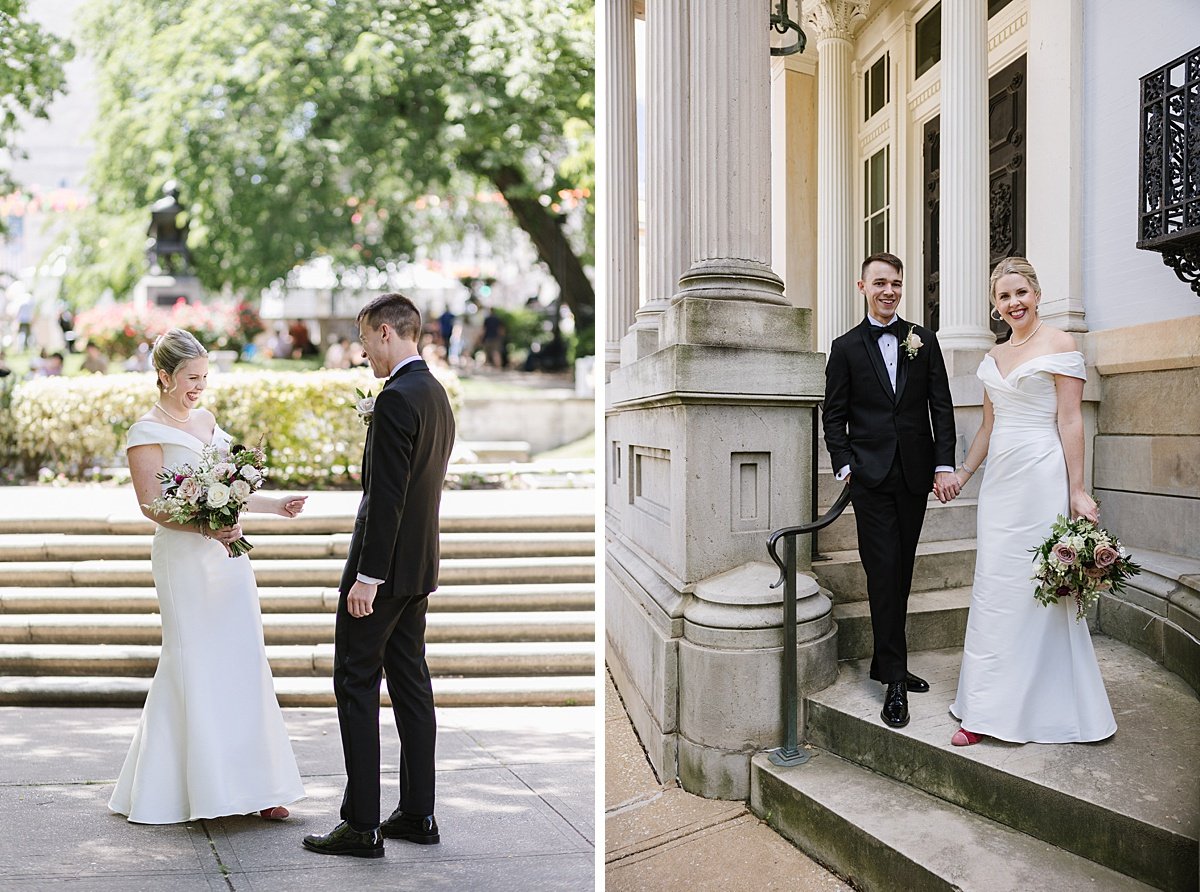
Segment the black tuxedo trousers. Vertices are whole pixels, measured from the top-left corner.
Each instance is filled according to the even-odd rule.
[[[860,555],[866,576],[874,642],[874,649],[870,672],[870,678],[886,683],[903,681],[907,667],[906,618],[916,550],[928,501],[927,493],[914,494],[904,479],[901,460],[898,453],[883,481],[874,487],[861,482],[856,474],[851,476],[850,491],[856,521]]]

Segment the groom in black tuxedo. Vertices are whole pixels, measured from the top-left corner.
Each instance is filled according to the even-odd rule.
[[[441,840],[434,814],[434,758],[436,727],[431,681],[425,658],[426,598],[437,587],[439,564],[439,510],[441,493],[456,432],[448,397],[417,351],[422,322],[416,306],[404,295],[390,292],[369,302],[358,315],[361,344],[376,377],[387,378],[369,416],[362,474],[363,493],[341,584],[335,631],[334,684],[348,782],[341,809],[342,823],[328,834],[304,837],[304,847],[321,853],[375,858],[384,856],[383,837],[433,845]],[[379,685],[385,675],[401,743],[399,805],[387,820],[380,824]]]
[[[874,641],[870,677],[887,685],[881,719],[891,727],[904,727],[909,721],[907,692],[928,692],[928,683],[908,671],[905,626],[916,549],[931,488],[943,503],[956,497],[959,487],[953,472],[956,433],[948,377],[935,333],[895,315],[902,295],[903,264],[896,256],[881,252],[865,259],[857,290],[866,297],[867,315],[860,324],[832,342],[827,364],[824,415],[825,438],[837,479],[848,479],[858,533],[859,551],[866,575]]]

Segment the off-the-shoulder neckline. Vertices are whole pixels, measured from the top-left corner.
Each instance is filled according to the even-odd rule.
[[[142,419],[135,422],[131,427],[141,424],[149,424],[168,429],[185,435],[208,447],[213,445],[217,431],[220,430],[218,423],[214,423],[214,427],[207,444],[204,440],[185,430],[151,420]]]
[[[1006,382],[1013,374],[1024,366],[1036,360],[1051,356],[1062,356],[1074,354],[1082,355],[1081,351],[1062,351],[1040,354],[1018,364],[1006,374],[1001,371],[999,364],[991,353],[986,354],[987,358],[991,359],[997,370]]]

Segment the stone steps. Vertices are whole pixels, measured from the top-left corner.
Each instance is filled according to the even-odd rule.
[[[781,834],[817,860],[850,879],[860,890],[920,890],[924,892],[1011,892],[1015,890],[1054,890],[1058,892],[1144,892],[1153,888],[1065,851],[960,808],[819,749],[808,764],[790,768],[776,767],[761,753],[752,762],[751,808]]]
[[[429,613],[485,611],[589,611],[595,609],[595,586],[591,583],[552,584],[442,585],[430,596]],[[0,614],[87,614],[91,613],[128,614],[159,613],[158,599],[154,587],[36,587],[32,588],[0,588]],[[318,613],[335,611],[340,595],[334,587],[291,586],[259,588],[260,607],[263,613]]]
[[[780,770],[759,756],[752,765],[753,808],[789,839],[868,889],[1110,889],[1141,888],[1135,881],[1175,892],[1197,888],[1197,844],[1200,833],[1200,701],[1182,680],[1132,647],[1103,636],[1094,637],[1096,652],[1119,728],[1114,738],[1097,744],[1017,745],[990,740],[962,749],[948,744],[958,724],[946,710],[955,694],[962,649],[954,648],[916,653],[909,659],[912,670],[930,681],[930,693],[910,695],[911,723],[898,731],[885,727],[878,718],[883,689],[867,678],[868,660],[842,662],[837,683],[805,699],[806,736],[816,755],[809,765]]]
[[[9,562],[72,562],[86,560],[150,560],[153,535],[123,534],[8,533],[0,535],[0,565]],[[468,559],[589,556],[595,552],[595,538],[592,532],[488,532],[484,533],[442,533],[441,538],[441,555],[443,559]],[[336,532],[322,535],[302,534],[247,535],[254,547],[254,561],[288,559],[344,558],[349,552],[351,533]]]
[[[595,559],[590,556],[572,557],[445,559],[441,562],[440,581],[447,585],[461,585],[591,583],[595,578]],[[153,587],[152,569],[149,560],[82,560],[78,561],[20,561],[0,563],[0,584],[4,587],[57,587],[80,586],[116,587]],[[344,567],[344,559],[323,559],[267,560],[255,558],[253,566],[258,584],[265,587],[292,586],[337,587]]]
[[[909,599],[906,630],[909,653],[962,646],[964,640],[971,588],[965,587],[912,593]],[[843,660],[869,658],[873,651],[873,636],[868,602],[866,600],[834,604],[833,615],[837,625],[838,659]]]
[[[443,516],[441,524],[442,555],[439,590],[431,595],[427,624],[428,658],[440,706],[593,704],[594,700],[595,519],[591,514],[532,514],[513,516]],[[88,517],[0,518],[0,703],[8,705],[137,705],[142,703],[159,655],[161,623],[150,561],[154,525],[140,516],[129,513]],[[293,519],[248,514],[243,525],[255,548],[250,556],[258,585],[264,637],[281,704],[334,706],[331,680],[337,592],[354,523],[353,514],[307,514]]]
[[[920,542],[932,542],[952,540],[975,536],[977,500],[960,498],[944,505],[932,497],[928,506],[921,533]],[[818,547],[822,553],[851,550],[857,550],[858,544],[854,508],[850,506],[828,527],[818,533]]]
[[[477,678],[433,678],[435,704],[440,707],[543,706],[593,705],[595,700],[595,676],[576,676]],[[122,677],[0,676],[0,706],[142,706],[151,679]],[[276,695],[282,707],[335,707],[331,680],[326,678],[282,677],[275,679]],[[382,705],[391,706],[387,691],[384,685],[381,692]]]
[[[561,611],[509,612],[430,613],[427,617],[426,641],[431,642],[514,642],[593,641],[595,616],[592,612]],[[156,645],[161,643],[161,620],[159,614],[0,614],[0,644],[131,644]],[[334,641],[335,617],[327,612],[318,614],[280,613],[263,615],[264,640],[268,644],[322,644]]]
[[[0,534],[23,534],[151,535],[155,525],[143,516],[135,514],[114,514],[100,517],[47,516],[34,518],[0,517]],[[595,517],[589,514],[535,514],[507,516],[444,516],[439,520],[442,534],[475,533],[518,533],[595,532]],[[248,514],[241,521],[247,536],[276,534],[291,535],[307,534],[322,535],[353,532],[354,514],[306,514],[296,518],[284,518],[270,515]]]
[[[427,661],[433,677],[584,676],[594,672],[594,647],[591,641],[515,642],[494,642],[432,642],[427,645]],[[154,645],[88,644],[0,644],[0,676],[70,676],[150,678],[157,668],[160,648]],[[330,678],[333,670],[334,646],[330,643],[311,645],[267,645],[267,657],[275,677],[313,677]]]
[[[975,556],[975,538],[964,538],[920,543],[917,548],[912,588],[912,593],[968,587],[973,583]],[[866,601],[867,594],[865,573],[857,550],[825,551],[825,559],[812,562],[812,570],[820,584],[830,591],[836,604]]]

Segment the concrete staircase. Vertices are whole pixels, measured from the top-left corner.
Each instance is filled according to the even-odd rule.
[[[441,588],[430,597],[427,654],[438,705],[577,705],[594,703],[595,536],[593,515],[550,514],[541,517],[443,517]],[[140,705],[157,664],[161,629],[150,564],[151,524],[139,517],[48,518],[0,518],[0,705]],[[251,555],[259,589],[267,651],[282,706],[333,706],[331,677],[337,589],[354,521],[351,514],[295,518],[250,516],[242,523],[255,548]]]
[[[947,507],[931,499],[918,556],[908,623],[911,668],[931,682],[930,693],[910,695],[911,725],[896,732],[879,721],[882,687],[868,678],[871,635],[865,588],[850,511],[821,535],[814,574],[833,599],[841,664],[837,682],[803,701],[809,763],[782,769],[760,754],[751,763],[751,808],[801,849],[866,890],[1124,890],[1156,888],[1181,892],[1198,888],[1197,850],[1200,831],[1200,704],[1190,686],[1140,650],[1099,634],[1093,640],[1120,730],[1110,742],[1082,745],[1016,745],[987,740],[971,748],[952,748],[948,741],[959,725],[947,712],[956,690],[975,553],[974,533],[977,483]],[[840,487],[825,470],[819,491],[822,504],[830,504]]]

